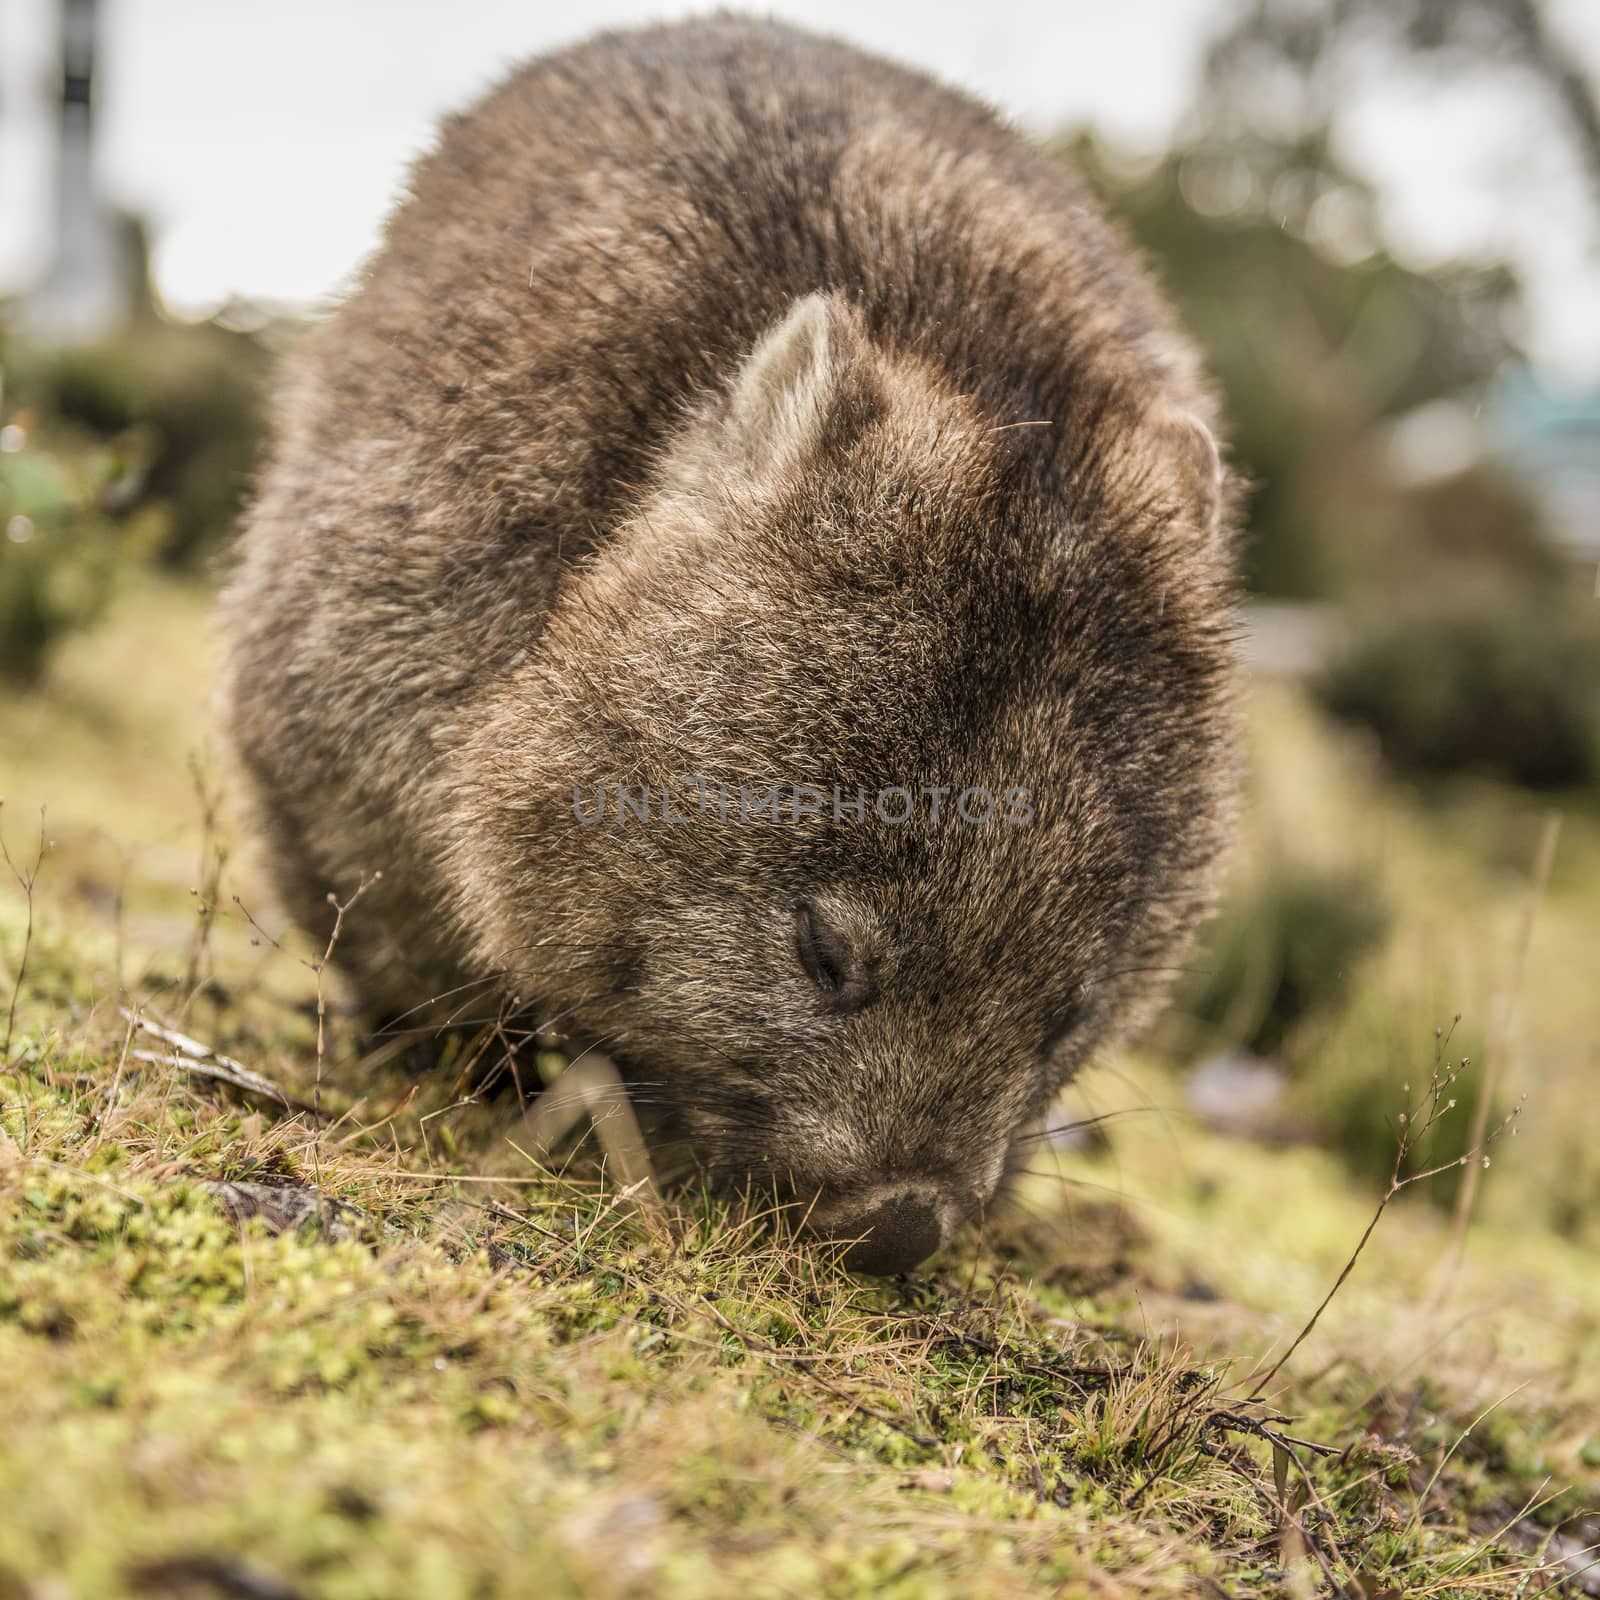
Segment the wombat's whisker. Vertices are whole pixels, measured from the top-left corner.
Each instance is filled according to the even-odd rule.
[[[1101,984],[1123,977],[1152,975],[1157,976],[1206,975],[1208,969],[1177,965],[1153,965],[1122,968],[1100,974],[1093,978],[1084,980],[1080,987],[1086,992]]]
[[[1019,1175],[1045,1177],[1069,1189],[1080,1189],[1107,1196],[1120,1202],[1132,1203],[1149,1209],[1164,1210],[1160,1203],[1129,1189],[1106,1183],[1098,1182],[1067,1173],[1058,1167],[1048,1168],[1024,1167],[1017,1169]],[[1015,1190],[1007,1191],[1007,1201],[1017,1199]]]
[[[1161,1109],[1153,1106],[1124,1108],[1055,1125],[1023,1134],[1018,1139],[1018,1144],[1035,1143],[1095,1127],[1129,1116],[1152,1113]]]
[[[627,994],[631,991],[624,987],[586,996],[529,1029],[506,1029],[507,1035],[520,1043],[525,1043],[563,1022],[589,1006]]]
[[[375,1031],[379,1034],[434,1005],[460,994],[491,986],[499,980],[499,974],[486,974],[432,995],[386,1021]]]
[[[546,937],[508,947],[508,953],[521,954],[544,950],[589,952],[597,950],[630,951],[635,947],[630,941],[620,940],[610,941],[596,940],[572,941],[554,940]]]

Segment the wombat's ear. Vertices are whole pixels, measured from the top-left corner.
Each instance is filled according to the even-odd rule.
[[[843,396],[866,343],[855,312],[830,294],[812,293],[797,300],[782,321],[758,340],[734,380],[726,422],[739,452],[754,465],[773,465],[794,460],[815,445],[831,412]]]
[[[1174,411],[1162,419],[1162,432],[1175,464],[1185,504],[1191,508],[1195,525],[1207,536],[1216,537],[1221,526],[1225,494],[1225,471],[1214,435],[1202,419],[1187,411]]]

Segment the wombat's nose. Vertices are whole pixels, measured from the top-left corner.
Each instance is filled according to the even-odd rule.
[[[890,1275],[910,1270],[940,1246],[943,1234],[937,1202],[933,1193],[913,1189],[901,1191],[886,1198],[869,1197],[860,1211],[831,1222],[828,1230],[835,1238],[856,1240],[844,1253],[843,1263],[853,1271],[876,1275]]]

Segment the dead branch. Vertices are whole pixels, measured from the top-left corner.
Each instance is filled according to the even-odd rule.
[[[128,1058],[146,1063],[175,1065],[186,1072],[225,1083],[247,1094],[272,1101],[287,1109],[317,1116],[317,1108],[311,1103],[289,1094],[270,1080],[234,1059],[141,1013],[119,1007],[120,1015],[137,1031],[151,1036],[170,1047],[167,1053],[145,1050],[130,1050]]]

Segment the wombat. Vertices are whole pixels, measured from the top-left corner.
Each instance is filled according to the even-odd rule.
[[[340,899],[369,879],[336,950],[373,1016],[503,1009],[533,1028],[552,1018],[616,1062],[661,1157],[675,1151],[716,1187],[773,1191],[867,1272],[910,1268],[994,1197],[1026,1132],[1086,1057],[1146,1017],[1208,902],[1234,799],[1232,480],[1219,455],[1214,397],[1146,275],[1072,175],[973,101],[910,71],[783,25],[725,17],[606,35],[524,66],[472,110],[447,122],[351,296],[289,360],[271,449],[225,598],[226,710],[287,907],[320,940]]]

